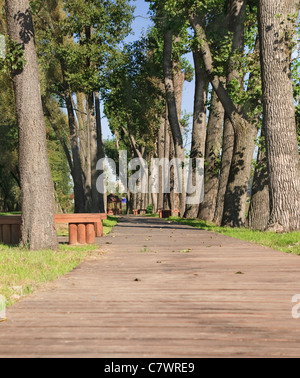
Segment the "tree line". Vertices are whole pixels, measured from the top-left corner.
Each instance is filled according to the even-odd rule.
[[[105,197],[97,191],[96,180],[100,173],[96,168],[97,161],[105,156],[112,157],[117,163],[117,150],[126,149],[131,157],[143,158],[151,164],[151,158],[178,159],[184,163],[186,156],[205,159],[204,200],[198,205],[186,205],[186,188],[179,194],[174,192],[175,167],[170,171],[171,193],[145,194],[127,193],[128,210],[145,208],[151,204],[154,212],[163,209],[179,210],[185,218],[199,218],[225,226],[236,227],[248,226],[255,229],[288,232],[300,229],[299,98],[299,62],[297,48],[299,1],[261,0],[182,0],[148,1],[153,25],[140,40],[133,43],[123,43],[131,31],[134,9],[128,0],[73,0],[30,1],[0,0],[0,6],[5,9],[1,16],[0,32],[7,36],[6,60],[0,60],[1,103],[0,130],[0,205],[3,210],[22,210],[22,244],[34,249],[57,246],[53,216],[56,211],[105,212]],[[189,117],[181,110],[184,82],[195,80],[194,110],[189,131]],[[101,102],[114,139],[103,140],[100,103]],[[191,135],[191,148],[186,147],[187,135]],[[192,53],[193,65],[186,58],[186,53]],[[190,169],[191,181],[195,183],[195,171]]]

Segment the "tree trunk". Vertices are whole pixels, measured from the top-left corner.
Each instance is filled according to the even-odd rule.
[[[235,137],[234,136],[234,130],[231,122],[228,116],[225,114],[224,122],[223,139],[222,149],[221,166],[218,191],[216,202],[216,207],[213,222],[218,225],[221,225],[224,209],[224,203],[229,174],[233,155]]]
[[[17,119],[19,128],[19,166],[21,178],[22,206],[22,246],[28,246],[31,250],[50,249],[58,249],[58,244],[54,216],[55,209],[54,190],[47,153],[46,134],[46,129],[41,98],[38,63],[36,53],[31,9],[28,0],[6,0],[6,14],[8,30],[10,38],[22,46],[25,62],[23,68],[13,72]]]
[[[98,160],[106,158],[105,157],[105,149],[103,140],[102,127],[101,119],[100,102],[99,93],[95,93],[95,102],[96,120],[97,142],[97,158]],[[106,199],[106,195],[101,193],[97,193],[98,195],[98,204],[97,211],[101,213],[105,213],[106,211],[106,204],[105,206]],[[103,173],[104,172],[100,170],[99,175]]]
[[[264,136],[262,133],[257,159],[253,180],[251,195],[251,199],[248,216],[248,224],[249,228],[256,230],[264,231],[266,228],[269,220],[270,214],[269,188],[268,183],[268,174],[266,153],[265,150]]]
[[[236,130],[235,135],[234,149],[231,164],[227,187],[224,202],[224,209],[222,223],[223,226],[238,227],[244,227],[246,220],[246,205],[249,182],[251,174],[251,169],[257,131],[256,127],[248,125],[245,129],[241,128]]]
[[[93,111],[93,105],[91,104],[91,100],[90,96],[87,96],[86,107],[87,116],[86,145],[86,154],[85,185],[85,210],[87,213],[91,212],[92,206],[92,134],[93,120],[94,122]]]
[[[226,214],[223,220],[223,225],[230,225],[234,224],[238,226],[244,225],[245,217],[242,213],[245,206],[246,194],[245,189],[247,186],[247,181],[250,177],[250,173],[252,156],[250,160],[247,148],[247,142],[246,138],[255,135],[256,128],[249,122],[245,114],[234,103],[218,77],[214,72],[213,61],[205,32],[201,24],[201,20],[197,14],[192,14],[190,17],[191,24],[195,31],[196,35],[201,39],[200,50],[203,60],[205,69],[213,87],[217,94],[233,127],[235,137],[239,139],[234,144],[234,151],[235,155],[233,157],[230,175],[230,181],[227,186],[228,191],[228,199],[226,207]],[[230,4],[234,13],[230,17],[234,16],[233,38],[232,51],[237,52],[244,47],[243,19],[245,12],[246,1],[240,1],[232,0]],[[231,80],[235,78],[241,82],[238,72],[230,59],[230,69],[227,80]],[[239,160],[242,155],[243,159]]]
[[[178,117],[178,112],[176,102],[176,98],[174,84],[173,74],[172,55],[172,51],[173,35],[171,30],[167,30],[164,35],[164,44],[163,61],[164,75],[166,94],[167,101],[168,107],[168,114],[174,145],[175,157],[183,164],[185,160],[185,155],[182,135],[180,123]],[[179,210],[182,217],[185,211],[185,203],[186,195],[184,181],[180,179],[181,174],[180,169],[181,171],[182,166],[180,167],[176,167],[179,179],[178,180],[179,187],[180,193],[180,208]]]
[[[193,53],[195,70],[196,77],[195,84],[194,113],[193,118],[192,143],[190,157],[192,160],[192,168],[190,182],[193,186],[196,186],[196,171],[195,164],[197,158],[204,158],[205,154],[206,128],[206,112],[207,108],[206,106],[208,86],[208,79],[205,71],[202,67],[202,60],[201,55],[196,49]],[[200,201],[200,195],[196,200],[196,204],[187,204],[185,214],[185,218],[197,218],[199,213]],[[189,193],[188,197],[195,197],[197,193]]]
[[[166,106],[166,111],[165,128],[165,132],[164,155],[166,161],[169,161],[170,156],[171,140],[171,135],[169,122],[168,117],[168,110]],[[164,193],[163,209],[168,210],[171,208],[171,204],[170,193]],[[164,165],[164,172],[167,173],[167,169]],[[170,179],[169,175],[165,178],[170,181]]]
[[[72,153],[73,163],[73,174],[72,176],[74,185],[74,189],[75,213],[85,213],[85,197],[84,186],[83,173],[80,152],[76,122],[71,97],[69,90],[66,90],[65,95],[65,100],[68,114],[68,118],[70,138],[70,144]]]
[[[269,177],[269,183],[271,206],[271,212],[267,229],[279,232],[288,232],[300,229],[300,168],[296,129],[295,112],[290,66],[291,60],[290,46],[291,46],[294,25],[289,20],[289,15],[299,11],[299,1],[261,0],[259,4],[259,10],[258,14],[259,24],[263,92],[264,124]]]
[[[157,152],[159,160],[164,159],[165,155],[164,156],[165,138],[165,134],[166,120],[164,116],[160,116],[160,126],[158,134],[158,145]],[[163,182],[163,167],[159,166],[158,179],[159,183],[157,203],[157,209],[163,209],[164,203]]]
[[[209,120],[208,119],[205,153],[205,178],[204,189],[205,187],[204,199],[200,206],[198,218],[202,220],[212,222],[214,218],[216,207],[217,197],[219,186],[219,165],[218,160],[219,160],[222,141],[222,135],[224,116],[224,109],[215,92],[213,91],[211,102]]]

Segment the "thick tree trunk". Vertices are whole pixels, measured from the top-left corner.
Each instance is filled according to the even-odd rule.
[[[209,120],[208,119],[205,153],[205,181],[204,186],[205,190],[203,203],[201,203],[198,217],[202,220],[212,222],[214,218],[216,207],[217,197],[219,186],[219,165],[218,160],[219,160],[222,141],[222,134],[224,118],[224,109],[215,92],[213,91],[211,102]]]
[[[164,153],[165,139],[165,134],[166,120],[163,114],[160,118],[160,126],[158,134],[158,139],[157,154],[160,161],[165,157]],[[163,209],[164,203],[163,182],[163,167],[161,166],[160,165],[158,175],[159,185],[157,199],[157,209]]]
[[[164,156],[166,161],[169,161],[170,157],[171,141],[171,134],[170,127],[168,119],[168,109],[166,109],[165,131],[165,135],[164,152]],[[163,208],[163,209],[168,210],[171,208],[171,204],[170,193],[164,193]],[[167,169],[164,165],[164,172],[167,173]],[[167,180],[170,180],[170,177],[166,177]]]
[[[234,130],[232,124],[228,116],[225,115],[224,121],[223,140],[222,149],[221,166],[219,182],[219,186],[217,195],[216,206],[213,222],[220,226],[222,221],[224,209],[224,203],[227,185],[230,171],[233,154],[234,146],[234,139],[235,141]]]
[[[235,155],[232,161],[230,176],[230,185],[226,187],[229,190],[228,195],[228,202],[230,197],[231,203],[227,202],[227,211],[222,223],[225,225],[233,225],[240,226],[244,224],[245,220],[245,215],[241,217],[245,204],[242,202],[246,200],[245,188],[248,184],[245,184],[250,177],[251,160],[247,151],[247,142],[245,138],[254,136],[256,130],[241,110],[236,107],[220,80],[215,74],[209,45],[208,45],[204,29],[201,25],[201,20],[197,14],[192,14],[190,18],[191,25],[194,29],[196,34],[201,40],[200,49],[206,71],[212,85],[224,107],[227,116],[232,124],[235,137],[239,139],[234,144],[234,151]],[[233,43],[232,48],[233,52],[237,52],[243,48],[243,27],[242,22],[245,12],[246,1],[238,1],[232,0],[231,5],[234,12],[230,17],[235,14],[233,33]],[[230,60],[230,69],[227,80],[230,81],[234,78],[241,80],[235,67]],[[244,158],[239,161],[239,155]]]
[[[85,167],[86,165],[85,174],[85,212],[91,212],[92,206],[92,135],[93,131],[92,130],[94,118],[93,107],[91,103],[91,99],[90,96],[87,96],[86,106],[87,118],[86,141],[86,160]]]
[[[257,131],[256,127],[249,126],[244,129],[237,130],[235,133],[235,138],[233,155],[224,202],[224,209],[222,223],[223,226],[238,227],[244,227],[246,220],[246,205],[249,182],[251,174],[251,168],[255,144],[255,139],[257,135]]]
[[[75,213],[85,213],[85,198],[84,185],[82,165],[81,161],[80,150],[78,140],[78,136],[74,111],[72,103],[71,96],[68,89],[65,94],[65,100],[68,114],[68,118],[70,138],[70,144],[72,153],[73,163],[73,172],[72,176],[74,185],[74,189]]]
[[[102,126],[101,119],[100,102],[99,93],[95,93],[95,104],[96,120],[97,142],[97,158],[98,160],[106,158],[105,157],[105,149],[103,139]],[[97,193],[98,197],[98,201],[97,212],[103,213],[106,212],[106,195],[101,193]],[[97,175],[101,175],[104,171],[100,171]]]
[[[259,10],[258,15],[259,25],[263,93],[264,121],[269,178],[269,183],[271,206],[271,212],[267,230],[273,230],[279,232],[285,232],[300,230],[300,167],[297,140],[293,91],[290,68],[291,56],[290,49],[294,26],[289,20],[291,14],[299,12],[299,1],[261,0],[259,4]]]
[[[176,102],[176,98],[174,84],[173,74],[172,55],[172,51],[173,35],[171,30],[167,30],[164,35],[164,48],[163,57],[164,75],[166,94],[167,101],[168,107],[168,114],[174,145],[175,157],[183,164],[185,160],[185,155],[182,135],[180,123],[178,117],[178,112]],[[179,210],[182,217],[186,209],[185,208],[186,193],[185,189],[184,180],[179,178],[178,181],[180,193],[180,208]],[[178,177],[180,176],[181,167],[177,167]]]
[[[270,214],[270,206],[269,193],[268,176],[267,161],[265,149],[264,137],[262,134],[261,138],[253,180],[252,188],[251,193],[251,198],[248,216],[248,225],[251,229],[263,231],[266,229],[269,220]]]
[[[233,79],[238,81],[242,90],[243,79],[240,77],[233,54],[239,51],[243,51],[244,45],[244,28],[243,23],[246,6],[246,1],[234,0],[230,0],[228,5],[227,20],[227,26],[229,31],[233,34],[232,49],[232,53],[229,59],[226,81],[226,86],[229,86]],[[222,155],[220,178],[216,209],[214,217],[214,221],[217,225],[221,225],[223,219],[225,198],[231,167],[232,160],[234,152],[235,138],[234,130],[231,119],[228,114],[225,113],[223,138]],[[233,207],[233,217],[235,211]],[[235,176],[231,176],[232,180]]]
[[[190,182],[194,187],[196,184],[196,173],[197,175],[195,164],[197,158],[204,158],[205,154],[206,128],[206,106],[208,86],[208,79],[205,71],[202,67],[202,57],[197,50],[193,52],[195,71],[196,76],[195,85],[194,112],[193,118],[192,143],[190,157],[192,160],[192,170],[190,173],[191,177]],[[185,214],[185,218],[195,218],[199,215],[200,196],[196,199],[195,204],[187,204]],[[188,197],[195,197],[196,193],[193,194],[189,193]]]
[[[17,118],[19,129],[19,166],[21,178],[22,206],[22,246],[29,246],[30,250],[48,249],[58,249],[58,243],[54,218],[55,207],[54,190],[47,153],[46,134],[46,129],[41,97],[39,78],[39,72],[34,37],[34,33],[31,10],[28,0],[6,0],[6,15],[9,37],[23,47],[25,63],[23,68],[13,72]]]

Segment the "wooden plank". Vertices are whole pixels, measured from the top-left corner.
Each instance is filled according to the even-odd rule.
[[[5,225],[21,225],[21,215],[11,215],[7,216],[0,216],[0,224]]]
[[[21,237],[21,226],[19,225],[11,225],[11,243],[14,245],[18,245],[20,243]]]
[[[10,245],[11,243],[11,225],[9,224],[3,224],[2,227],[3,243],[7,245]]]
[[[58,223],[71,223],[69,222],[78,223],[95,222],[107,219],[107,214],[105,213],[94,214],[96,213],[92,214],[56,214],[55,217],[55,222]],[[5,225],[21,225],[21,215],[10,215],[6,216],[0,216],[0,224]]]
[[[103,214],[99,213],[100,214],[56,214],[55,217],[55,222],[58,223],[78,223],[76,224],[85,223],[92,223],[100,221],[107,219],[107,214]]]

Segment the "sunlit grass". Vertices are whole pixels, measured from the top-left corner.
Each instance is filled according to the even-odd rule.
[[[273,232],[267,232],[257,231],[251,230],[247,228],[240,228],[220,227],[210,223],[196,219],[190,220],[182,219],[178,217],[171,217],[167,220],[174,221],[179,223],[188,225],[205,230],[211,231],[229,236],[235,238],[251,242],[278,250],[284,252],[300,255],[300,232],[294,232],[281,234]]]
[[[95,245],[86,245],[70,246],[62,243],[58,251],[45,250],[41,251],[29,251],[22,248],[0,244],[0,295],[5,296],[7,306],[10,306],[21,298],[33,292],[47,283],[55,280],[76,268],[82,262],[90,255],[99,253],[99,246]],[[104,235],[108,235],[117,223],[117,218],[113,217],[108,217],[108,219],[103,221],[104,227]],[[68,228],[61,227],[58,233],[59,236],[68,236]]]
[[[4,245],[0,245],[0,294],[6,298],[8,307],[22,297],[35,291],[47,282],[51,282],[72,270],[82,262],[86,258],[97,250],[100,247],[95,245],[81,246],[76,246],[60,245],[60,251],[45,250],[41,251],[30,251],[17,247],[11,247]]]

